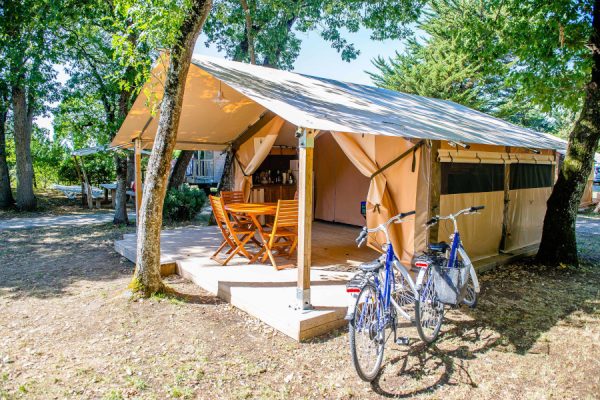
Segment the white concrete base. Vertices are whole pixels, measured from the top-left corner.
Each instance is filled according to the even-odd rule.
[[[320,335],[345,324],[343,318],[346,311],[348,298],[344,286],[353,273],[338,272],[313,269],[311,273],[311,302],[314,310],[304,311],[296,309],[296,291],[297,269],[290,269],[278,271],[267,265],[242,265],[227,267],[202,265],[195,260],[177,262],[179,275],[191,280],[201,287],[291,337],[297,340],[301,340]]]
[[[221,266],[210,258],[222,240],[216,227],[198,227],[170,230],[161,232],[161,264],[177,263],[177,274],[192,280],[196,284],[296,340],[302,340],[323,334],[345,324],[344,320],[348,299],[344,285],[354,272],[339,272],[327,270],[334,266],[355,266],[362,262],[371,260],[377,256],[375,252],[365,248],[357,249],[354,240],[360,229],[341,225],[315,222],[313,226],[313,267],[311,271],[311,303],[315,309],[308,311],[295,310],[296,294],[297,268],[276,271],[270,264],[247,264],[247,259],[235,256],[227,267]],[[122,240],[114,242],[116,251],[135,263],[136,234],[126,234]],[[295,260],[282,260],[282,264],[295,264]]]

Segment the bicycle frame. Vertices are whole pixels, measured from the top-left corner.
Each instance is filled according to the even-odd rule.
[[[463,214],[468,214],[473,213],[472,207],[444,217],[436,216],[436,220],[451,220],[453,224],[453,232],[451,236],[452,241],[448,258],[448,262],[447,266],[450,268],[455,268],[458,260],[458,254],[462,259],[464,264],[469,267],[469,271],[473,284],[474,289],[477,294],[481,291],[476,273],[471,261],[466,252],[462,244],[456,218],[457,217]]]
[[[371,233],[383,231],[386,239],[385,250],[385,262],[383,270],[383,274],[378,274],[372,273],[373,281],[377,290],[378,298],[383,307],[379,312],[378,318],[384,326],[390,322],[389,317],[392,304],[396,311],[404,318],[410,321],[412,320],[411,316],[396,302],[392,296],[393,291],[395,291],[395,272],[400,273],[408,285],[415,299],[418,294],[418,289],[422,282],[425,271],[421,268],[415,282],[408,271],[400,262],[396,256],[394,249],[389,236],[388,227],[391,223],[397,223],[402,222],[402,219],[396,216],[375,228],[366,230]],[[348,308],[347,319],[354,315],[354,309],[356,305],[357,294],[351,296],[351,301]]]

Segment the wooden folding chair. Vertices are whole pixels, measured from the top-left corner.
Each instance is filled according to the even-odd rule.
[[[245,203],[244,195],[242,191],[221,191],[221,197],[223,200],[224,205],[235,203]],[[254,227],[254,223],[252,219],[248,216],[233,214],[229,214],[234,223],[239,227],[247,229],[251,229]],[[250,239],[258,246],[260,246],[260,242],[259,242],[253,237]]]
[[[223,199],[223,203],[226,205],[234,203],[245,203],[244,195],[242,191],[221,191],[221,198]],[[240,226],[246,226],[247,228],[251,227],[248,225],[253,225],[253,222],[251,218],[246,216],[241,215],[237,215],[231,214],[231,218]]]
[[[298,200],[279,200],[274,223],[270,232],[265,232],[265,237],[267,240],[264,244],[264,254],[261,262],[265,262],[268,257],[274,267],[278,270],[293,266],[293,265],[278,266],[274,257],[273,251],[277,251],[279,255],[286,255],[289,259],[295,250],[297,245],[298,235]]]
[[[242,191],[222,191],[221,194],[221,198],[222,198],[225,205],[233,203],[245,203],[244,195]]]
[[[211,195],[209,198],[218,227],[223,237],[223,241],[211,258],[222,265],[226,265],[235,255],[239,253],[249,259],[254,258],[244,247],[250,239],[254,238],[254,229],[250,229],[238,226],[232,223],[225,209],[222,198],[216,197]],[[224,250],[228,245],[229,249],[225,254],[227,255],[224,259],[217,257],[219,253]]]

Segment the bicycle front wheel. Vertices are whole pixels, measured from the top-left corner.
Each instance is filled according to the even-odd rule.
[[[465,296],[463,300],[463,304],[464,304],[471,308],[475,308],[477,304],[477,294],[475,290],[473,279],[470,274],[475,272],[471,272],[469,275],[468,281],[466,287],[466,291]]]
[[[431,343],[436,340],[442,325],[444,313],[444,304],[440,302],[436,294],[433,276],[433,265],[429,265],[426,270],[421,288],[419,289],[417,298],[415,301],[415,320],[419,336],[425,343]]]
[[[383,308],[378,296],[375,286],[371,284],[366,284],[361,290],[357,299],[353,317],[349,325],[350,348],[353,364],[360,378],[365,381],[370,382],[374,380],[379,372],[383,358],[383,354],[385,338],[385,326],[383,322]]]

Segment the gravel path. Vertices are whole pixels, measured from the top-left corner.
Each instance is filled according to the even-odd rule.
[[[578,216],[576,224],[577,233],[579,234],[600,236],[600,218],[596,217]]]
[[[76,214],[53,216],[46,216],[22,218],[13,218],[4,220],[0,220],[0,231],[6,230],[23,229],[28,229],[46,227],[73,226],[80,226],[94,224],[101,224],[113,221],[113,212],[104,212],[106,213],[84,214]],[[135,220],[135,213],[130,213],[129,216],[130,221]]]

